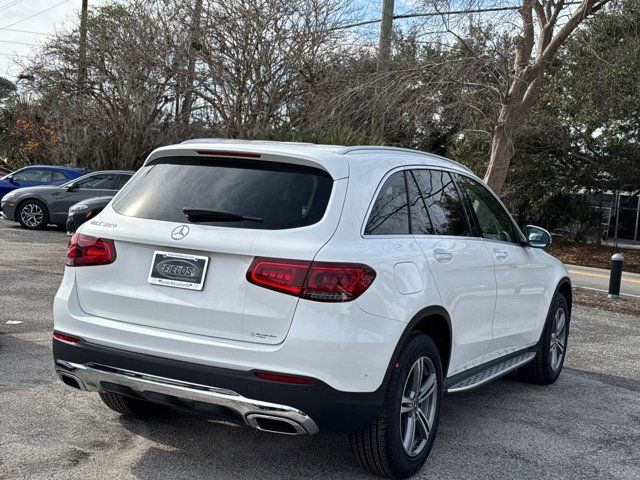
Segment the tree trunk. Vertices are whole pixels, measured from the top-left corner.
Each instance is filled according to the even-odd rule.
[[[500,122],[494,129],[492,141],[491,155],[490,162],[484,180],[495,193],[500,195],[508,174],[510,162],[515,152],[513,140],[514,133],[513,128],[513,120],[507,117],[504,122]]]

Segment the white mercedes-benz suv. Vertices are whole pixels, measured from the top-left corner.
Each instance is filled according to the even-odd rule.
[[[294,435],[333,431],[350,433],[353,451],[364,467],[375,474],[399,479],[413,474],[424,464],[436,436],[443,394],[469,390],[517,369],[522,378],[541,385],[555,382],[562,368],[567,345],[572,297],[569,277],[563,264],[542,250],[552,240],[545,230],[528,225],[525,236],[496,196],[469,169],[442,157],[405,149],[204,139],[159,148],[99,216],[81,226],[69,243],[64,278],[55,299],[53,345],[55,368],[63,383],[84,391],[97,391],[107,406],[124,415],[156,415],[178,406],[232,415],[256,429]]]

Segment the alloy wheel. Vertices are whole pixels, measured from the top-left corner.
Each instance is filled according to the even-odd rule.
[[[20,216],[24,224],[30,227],[36,227],[40,225],[43,219],[44,213],[41,207],[36,204],[30,204],[32,203],[26,205],[21,209]]]
[[[411,368],[404,387],[400,412],[400,430],[403,447],[408,456],[415,457],[423,451],[427,444],[434,424],[437,407],[438,396],[437,391],[437,376],[434,364],[428,357],[421,357],[416,360]]]
[[[554,317],[552,328],[550,343],[550,365],[553,371],[557,371],[560,366],[565,353],[566,342],[567,336],[566,315],[564,308],[558,308]]]

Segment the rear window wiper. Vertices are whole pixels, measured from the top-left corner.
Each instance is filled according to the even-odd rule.
[[[263,222],[262,218],[241,215],[237,213],[214,210],[190,208],[183,208],[183,212],[187,217],[189,221],[194,223],[212,221],[240,221]]]

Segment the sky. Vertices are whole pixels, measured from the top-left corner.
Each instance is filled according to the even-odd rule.
[[[20,68],[14,61],[25,59],[37,49],[49,36],[57,31],[73,28],[79,21],[79,11],[83,0],[0,0],[0,75],[14,82],[20,72]],[[380,18],[382,0],[351,0],[351,4],[360,11],[360,15],[363,19]],[[401,14],[423,9],[424,0],[395,0],[395,14]],[[497,4],[508,4],[517,0],[474,0],[484,6],[491,6]],[[114,0],[89,0],[89,8],[99,6]],[[468,0],[450,0],[450,6],[455,7],[463,4],[467,4]],[[369,27],[373,35],[377,27]]]
[[[14,81],[20,70],[14,63],[15,57],[22,57],[30,55],[37,46],[47,39],[49,35],[63,29],[70,28],[77,24],[82,0],[0,0],[0,75]],[[96,6],[106,2],[103,0],[89,0],[89,6]],[[17,32],[13,30],[24,30],[29,32]]]

